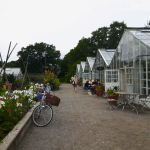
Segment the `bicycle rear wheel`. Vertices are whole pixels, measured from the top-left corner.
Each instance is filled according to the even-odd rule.
[[[49,124],[51,121],[53,117],[53,108],[52,110],[51,106],[47,105],[38,105],[34,110],[32,115],[32,119],[35,125],[40,126],[38,127],[43,127]]]

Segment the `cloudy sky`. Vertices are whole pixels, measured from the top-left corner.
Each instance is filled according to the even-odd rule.
[[[61,54],[61,58],[77,45],[78,41],[83,37],[87,38],[91,37],[91,33],[101,27],[108,26],[115,21],[122,22],[126,23],[128,27],[141,27],[145,26],[150,19],[150,0],[0,0],[0,51],[5,61],[8,48],[10,41],[12,42],[11,50],[15,44],[18,43],[16,47],[9,60],[10,61],[18,59],[17,52],[21,50],[21,47],[26,47],[30,44],[38,43],[43,42],[48,44],[52,44],[56,46],[56,50],[60,50]]]

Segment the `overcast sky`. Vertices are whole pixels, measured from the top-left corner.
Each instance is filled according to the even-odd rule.
[[[60,50],[61,58],[66,54],[72,49],[77,46],[78,41],[83,37],[87,38],[91,37],[91,33],[99,28],[106,26],[108,27],[114,21],[122,22],[126,23],[128,27],[144,27],[150,19],[150,0],[0,0],[0,51],[4,61],[6,58],[6,56],[8,49],[9,44],[11,40],[12,42],[11,50],[15,44],[18,43],[16,47],[9,60],[10,61],[18,59],[17,52],[21,50],[21,47],[26,47],[30,44],[38,43],[42,42],[56,46],[56,50]]]

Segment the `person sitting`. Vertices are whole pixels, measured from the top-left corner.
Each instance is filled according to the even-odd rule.
[[[97,84],[97,82],[95,78],[93,83],[92,81],[92,84],[96,86]]]
[[[45,83],[43,86],[43,94],[45,92],[46,94],[46,89],[47,85]]]
[[[89,84],[93,85],[92,84],[92,79],[89,79]]]
[[[41,89],[40,87],[37,93],[37,98],[40,102],[42,99],[43,95],[44,95],[42,87]],[[44,98],[46,98],[45,96]]]
[[[98,81],[97,84],[97,86],[100,86],[100,81]]]
[[[84,89],[88,90],[88,94],[91,95],[93,95],[91,93],[89,81],[87,80],[84,86]]]
[[[46,93],[50,93],[51,89],[50,85],[49,84],[48,82],[45,90]]]

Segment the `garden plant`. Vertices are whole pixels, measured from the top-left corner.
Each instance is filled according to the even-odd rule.
[[[28,85],[29,89],[28,90],[25,86],[25,89],[21,91],[22,90],[14,90],[11,95],[7,89],[6,91],[3,87],[1,90],[0,97],[0,141],[1,143],[3,139],[14,127],[24,116],[31,107],[35,104],[37,100],[36,96],[36,89],[38,85],[39,84],[32,84],[32,83]]]

